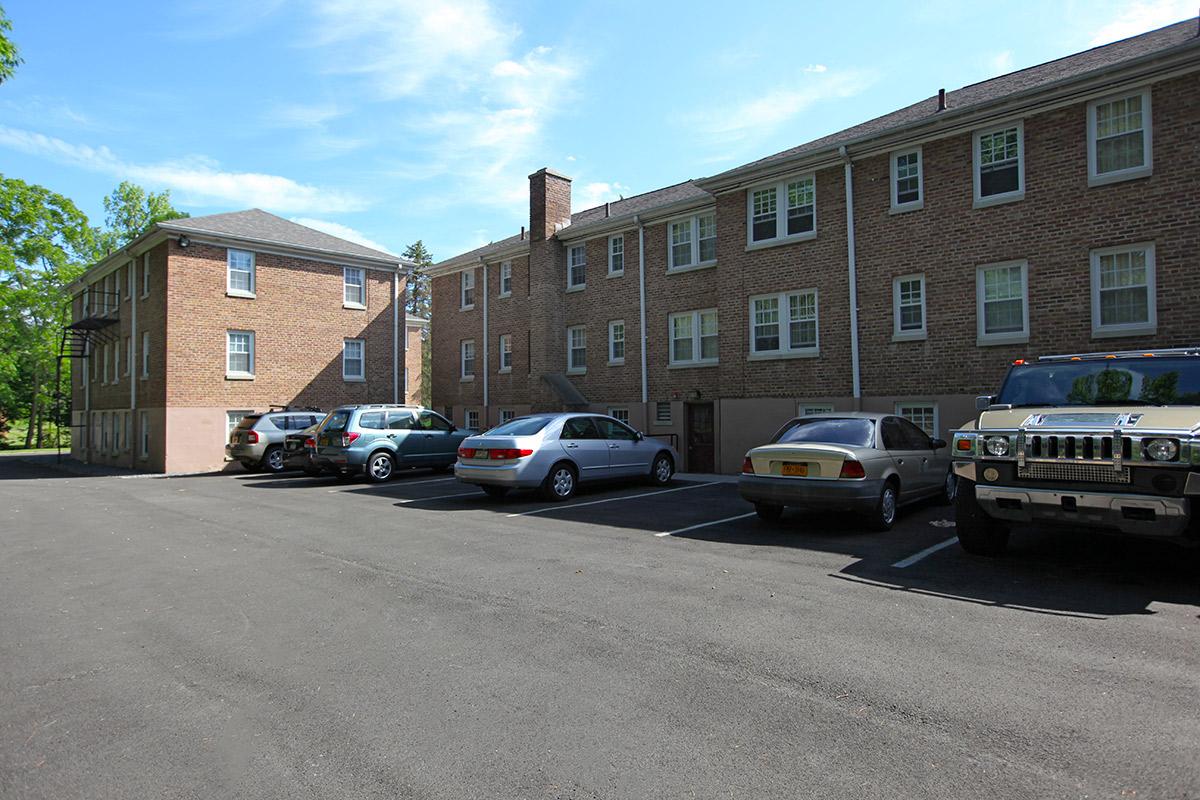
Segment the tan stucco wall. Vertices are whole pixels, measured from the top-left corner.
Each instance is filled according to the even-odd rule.
[[[190,472],[223,470],[226,466],[224,448],[226,441],[226,412],[233,409],[205,407],[178,407],[166,409],[166,472]]]

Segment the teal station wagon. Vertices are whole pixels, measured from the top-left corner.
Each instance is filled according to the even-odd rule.
[[[473,432],[458,429],[444,417],[423,407],[385,404],[336,407],[322,422],[316,434],[315,463],[323,471],[346,477],[363,473],[369,482],[382,482],[391,479],[398,468],[427,467],[440,471],[448,469],[456,462],[458,445]]]

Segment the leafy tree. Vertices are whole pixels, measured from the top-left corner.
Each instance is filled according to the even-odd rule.
[[[119,249],[147,231],[154,223],[190,216],[185,212],[179,211],[171,206],[169,189],[160,193],[148,192],[142,187],[129,181],[122,181],[104,201],[106,230],[100,234],[98,258]]]
[[[402,255],[416,265],[410,274],[407,283],[407,296],[406,313],[410,315],[429,318],[431,306],[430,291],[430,279],[427,273],[428,268],[433,265],[433,259],[422,240],[418,240],[406,248]],[[422,335],[421,404],[427,407],[431,405],[431,351],[428,334],[424,329]]]
[[[11,23],[6,16],[2,7],[0,7],[0,83],[10,79],[14,73],[16,68],[23,61],[19,56],[17,47],[7,35],[12,28]]]

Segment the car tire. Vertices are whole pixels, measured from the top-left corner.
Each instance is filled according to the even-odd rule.
[[[652,462],[649,480],[653,485],[660,486],[665,486],[671,483],[674,473],[674,466],[672,458],[666,453],[659,453]]]
[[[1007,525],[987,515],[979,504],[976,495],[976,487],[973,481],[960,479],[955,500],[956,531],[960,545],[963,550],[971,554],[992,557],[1001,555],[1007,548],[1009,537],[1009,529]]]
[[[578,483],[578,475],[574,466],[567,462],[558,462],[551,468],[542,484],[542,493],[546,499],[557,502],[566,501],[575,495]]]
[[[888,480],[884,484],[879,497],[874,506],[870,518],[870,525],[873,530],[884,532],[891,530],[896,520],[899,497],[899,491],[898,486],[894,480]]]
[[[770,503],[756,502],[754,505],[756,514],[761,520],[769,522],[775,522],[781,519],[784,511],[784,506]]]
[[[379,451],[372,454],[367,460],[364,473],[369,483],[380,483],[388,481],[394,476],[396,468],[395,459],[385,451]]]
[[[484,485],[480,488],[491,498],[498,500],[503,499],[509,491],[510,487],[490,485]]]
[[[286,470],[284,462],[284,454],[282,448],[278,445],[271,445],[264,453],[259,465],[259,468],[263,471],[274,474],[280,473]]]
[[[958,477],[951,468],[947,473],[939,499],[940,504],[945,505],[953,505],[958,491]]]

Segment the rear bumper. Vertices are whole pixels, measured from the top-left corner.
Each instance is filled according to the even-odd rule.
[[[261,461],[265,452],[266,446],[262,444],[256,444],[252,445],[244,444],[227,444],[225,448],[226,457],[230,460],[236,460],[245,463],[257,463]]]
[[[475,485],[491,485],[512,488],[535,488],[543,482],[545,475],[536,474],[526,465],[466,465],[456,461],[454,468],[455,476],[462,482]]]
[[[1020,523],[1052,522],[1080,526],[1105,528],[1126,534],[1157,538],[1171,538],[1184,537],[1191,519],[1191,501],[1187,498],[1061,491],[976,485],[976,497],[983,510],[993,518]]]
[[[820,480],[748,475],[739,476],[738,487],[741,498],[753,503],[764,503],[820,509],[840,509],[869,510],[878,500],[883,487],[883,480]]]
[[[329,448],[324,452],[318,451],[313,458],[314,465],[325,470],[350,474],[354,474],[362,471],[364,465],[365,453],[359,454],[349,449],[337,449]]]

